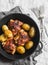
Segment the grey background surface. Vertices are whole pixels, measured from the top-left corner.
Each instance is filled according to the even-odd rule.
[[[42,7],[42,9],[44,8],[44,10],[43,13],[41,14],[41,16],[44,16],[44,19],[43,19],[43,33],[42,33],[42,43],[43,43],[43,49],[42,49],[42,53],[35,57],[35,60],[37,60],[35,61],[36,65],[48,65],[48,0],[0,0],[0,12],[2,12],[2,13],[0,13],[0,18],[1,18],[5,16],[5,14],[7,14],[7,12],[6,11],[10,11],[13,8],[17,6],[20,6],[21,8],[20,9],[22,9],[22,11],[23,13],[28,14],[29,11],[30,15],[32,17],[33,14],[32,14],[32,9],[36,16],[37,15],[36,17],[37,17],[36,21],[38,24],[39,25],[39,27],[42,27],[40,26],[40,22],[37,22],[38,16],[39,14],[38,14],[38,10],[40,9],[41,10],[41,8],[40,7]],[[1,61],[1,59],[0,59],[0,65],[5,65],[6,64],[6,65],[9,65],[11,63],[3,62]],[[32,58],[30,57],[30,60],[31,62],[29,62],[32,65],[34,63],[34,61],[32,61]],[[5,11],[6,13],[3,12]],[[27,62],[27,60],[25,62]],[[12,65],[12,62],[11,65]],[[4,15],[2,16],[2,15]],[[34,16],[33,17],[34,18]],[[0,55],[0,56],[2,56]],[[37,63],[36,62],[37,61]],[[34,9],[34,10],[33,9]],[[35,10],[35,11],[34,11]],[[1,58],[1,57],[0,57]],[[21,62],[21,61],[20,61]],[[17,62],[18,63],[18,62]],[[17,64],[16,65],[17,65]]]

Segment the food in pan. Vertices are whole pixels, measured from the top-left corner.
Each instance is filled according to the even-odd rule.
[[[9,30],[5,30],[4,32],[5,36],[9,37],[13,37],[13,35],[11,31]]]
[[[35,28],[33,27],[32,26],[29,32],[30,37],[34,37],[35,35]]]
[[[31,27],[27,24],[25,22],[22,26],[23,29],[28,31],[30,28]]]
[[[2,28],[3,33],[5,30],[8,30],[8,26],[7,25],[3,25]]]
[[[0,42],[2,42],[2,46],[5,51],[13,55],[16,53],[23,54],[27,51],[25,50],[28,50],[32,48],[34,44],[33,40],[32,42],[31,39],[32,38],[35,36],[35,28],[30,26],[29,24],[25,23],[23,23],[23,22],[19,20],[15,20],[11,19],[8,23],[7,25],[3,25],[2,28],[3,34],[0,35]]]
[[[7,39],[6,41],[2,43],[3,45],[3,47],[5,50],[6,51],[9,53],[14,54],[16,51],[16,47],[12,39]]]
[[[25,45],[25,47],[27,50],[31,48],[33,45],[33,41],[28,41]]]
[[[17,48],[17,52],[21,54],[24,54],[25,52],[25,48],[22,46],[18,46]]]
[[[0,36],[0,41],[3,42],[7,40],[7,37],[3,34],[1,35]]]

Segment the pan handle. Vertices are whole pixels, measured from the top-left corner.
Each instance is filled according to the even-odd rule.
[[[43,47],[43,44],[40,40],[39,45],[38,47],[40,47],[36,49],[36,53],[37,52],[41,51]]]

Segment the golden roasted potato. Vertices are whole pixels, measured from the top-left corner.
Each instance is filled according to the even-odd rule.
[[[23,29],[28,31],[30,28],[30,26],[29,25],[25,23],[25,24],[22,25],[22,27]]]
[[[33,46],[33,41],[30,41],[25,44],[25,48],[28,50],[29,49]]]
[[[7,37],[11,37],[12,39],[13,35],[12,32],[9,30],[5,30],[4,33]]]
[[[3,42],[7,40],[7,37],[3,34],[1,35],[0,36],[0,41]]]
[[[22,46],[18,46],[17,48],[17,52],[21,54],[24,54],[25,52],[25,48]]]
[[[5,30],[9,30],[8,29],[7,25],[3,25],[2,27],[3,33]]]
[[[35,28],[33,27],[32,26],[29,32],[29,35],[30,37],[34,37],[35,33]]]

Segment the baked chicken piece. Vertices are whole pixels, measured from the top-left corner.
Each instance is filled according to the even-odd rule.
[[[19,45],[24,46],[27,41],[28,43],[29,38],[27,32],[26,32],[22,29],[21,29],[18,34],[18,36],[17,34],[14,38],[16,44]]]
[[[22,27],[20,27],[23,23],[17,20],[16,20],[12,22],[12,19],[8,24],[8,26],[12,32],[14,36],[15,35],[16,35],[21,28]]]
[[[22,41],[25,42],[23,43],[28,42],[29,38],[28,33],[22,29],[20,30],[20,34]]]
[[[18,20],[15,20],[16,23],[20,26],[24,25],[22,24],[24,23]]]
[[[16,45],[12,43],[14,43],[12,39],[8,39],[7,41],[2,43],[3,47],[5,50],[7,52],[13,55],[14,55],[14,54],[16,51]]]

